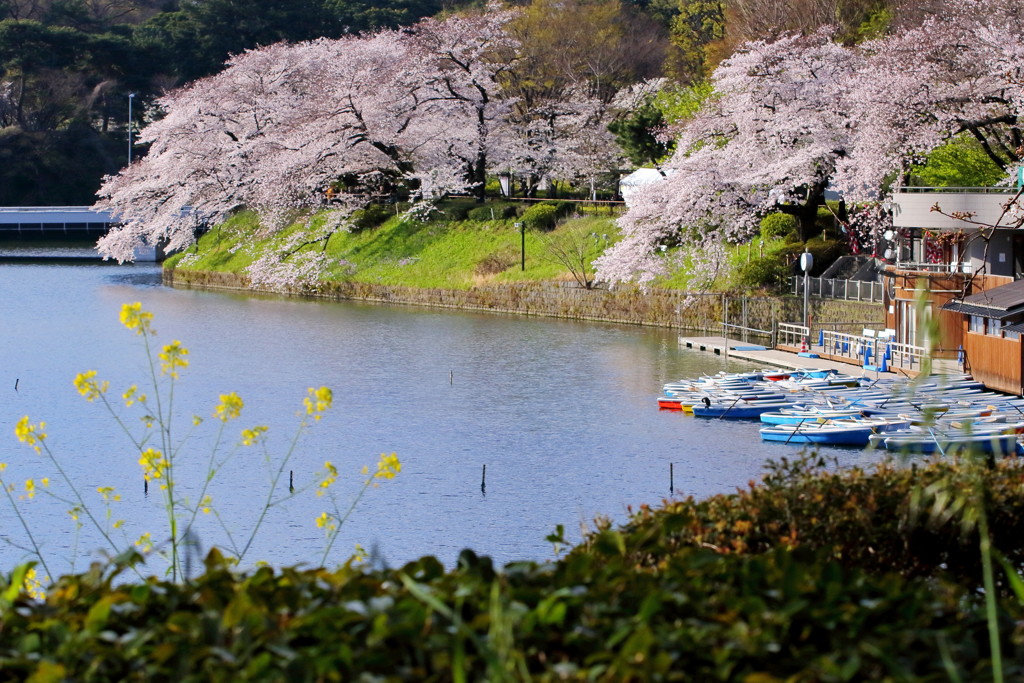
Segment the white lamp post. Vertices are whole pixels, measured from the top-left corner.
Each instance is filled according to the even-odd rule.
[[[810,330],[809,305],[809,272],[813,266],[813,254],[807,251],[800,256],[800,267],[804,274],[804,326],[808,328],[808,334]]]

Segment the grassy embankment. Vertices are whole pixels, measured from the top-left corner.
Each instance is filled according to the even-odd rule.
[[[558,250],[581,255],[577,262],[586,265],[586,277],[593,279],[592,261],[620,237],[615,222],[619,209],[584,207],[577,213],[559,218],[552,230],[530,224],[528,216],[500,217],[518,207],[497,201],[481,206],[450,201],[428,221],[407,220],[397,215],[378,215],[362,222],[365,227],[332,235],[326,244],[333,264],[323,277],[327,281],[347,281],[396,286],[465,289],[483,285],[532,281],[573,281],[574,273],[554,253]],[[262,254],[282,249],[306,223],[302,216],[284,230],[270,237],[258,237],[260,225],[257,215],[244,211],[204,235],[183,262],[184,254],[169,258],[166,265],[204,271],[241,273]],[[732,248],[730,259],[734,271],[715,282],[715,290],[736,287],[735,268],[757,256],[761,246],[753,243]],[[686,290],[691,284],[685,269],[657,283],[659,287]],[[763,249],[766,256],[791,248],[783,239],[768,239]],[[521,268],[522,239],[516,223],[525,221],[525,270]],[[314,225],[325,221],[325,212],[311,217]],[[304,248],[323,249],[322,242]],[[584,266],[576,265],[577,276]]]

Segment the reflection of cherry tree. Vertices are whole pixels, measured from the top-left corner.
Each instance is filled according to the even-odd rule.
[[[763,213],[779,210],[799,216],[805,238],[827,185],[842,191],[851,211],[839,216],[854,246],[868,245],[874,233],[889,226],[887,218],[877,210],[880,201],[926,154],[953,136],[965,132],[976,138],[994,161],[1009,171],[1021,162],[1023,137],[1018,123],[1024,101],[1021,71],[1024,58],[1024,7],[1010,0],[949,0],[944,12],[917,26],[858,47],[841,46],[822,34],[746,44],[713,73],[714,95],[676,133],[678,149],[668,165],[673,171],[665,180],[638,193],[620,224],[624,238],[599,260],[598,277],[611,282],[633,280],[645,284],[685,262],[700,276],[711,277],[722,257],[723,244],[749,239]],[[664,245],[680,245],[682,259],[669,260],[659,253]]]

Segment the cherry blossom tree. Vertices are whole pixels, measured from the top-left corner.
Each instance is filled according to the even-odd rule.
[[[152,145],[148,157],[105,182],[98,207],[114,211],[122,224],[99,242],[102,255],[128,261],[140,244],[159,244],[173,250],[191,245],[198,222],[219,223],[242,206],[258,210],[270,232],[280,228],[296,210],[322,207],[328,186],[341,191],[333,199],[343,207],[332,220],[318,222],[316,231],[302,234],[282,252],[285,256],[312,242],[325,242],[334,231],[345,228],[348,213],[391,184],[406,183],[425,199],[480,186],[489,156],[502,147],[501,124],[507,104],[498,97],[496,75],[502,64],[496,54],[511,46],[499,29],[511,14],[496,11],[477,17],[427,21],[408,32],[385,31],[374,35],[261,48],[233,58],[224,71],[168,95],[159,102],[166,115],[146,129],[141,140]]]
[[[774,42],[753,42],[722,63],[713,75],[715,93],[694,117],[685,121],[677,132],[676,152],[665,167],[666,180],[641,191],[620,223],[623,238],[598,260],[598,277],[611,283],[632,280],[645,284],[685,262],[700,277],[713,278],[722,259],[723,244],[746,240],[757,230],[760,214],[781,210],[798,216],[807,233],[839,158],[848,152],[850,117],[841,102],[846,80],[861,64],[857,54],[833,42],[826,32],[806,37],[790,36]],[[662,257],[660,246],[681,245],[674,259]]]
[[[663,182],[638,193],[620,222],[623,238],[598,261],[598,277],[612,283],[632,280],[644,284],[684,264],[706,279],[714,276],[725,244],[750,238],[762,214],[777,209],[800,217],[805,239],[827,186],[840,191],[851,208],[850,216],[841,216],[854,247],[888,220],[877,206],[913,165],[953,136],[968,133],[976,138],[993,161],[1009,172],[1019,165],[1024,150],[1019,121],[1022,103],[1021,46],[1024,42],[1024,8],[1010,0],[949,0],[942,13],[892,35],[855,47],[840,46],[825,33],[749,43],[720,65],[712,77],[715,94],[676,130],[677,146]],[[674,259],[661,256],[663,246],[681,245]]]

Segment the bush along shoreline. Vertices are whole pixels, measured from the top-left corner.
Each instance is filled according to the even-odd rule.
[[[14,572],[0,589],[3,638],[0,642],[0,680],[187,680],[646,681],[699,680],[759,681],[948,680],[1018,680],[1024,672],[1021,619],[1024,590],[1017,575],[1024,552],[1020,531],[1024,470],[1015,462],[934,461],[838,471],[830,464],[809,456],[772,465],[763,481],[733,494],[639,508],[622,527],[601,523],[577,546],[561,554],[561,529],[549,536],[559,557],[549,563],[513,563],[499,569],[467,549],[452,569],[427,556],[397,569],[350,561],[337,569],[262,568],[240,573],[215,550],[208,556],[202,575],[177,581],[136,578],[142,557],[128,552],[118,563],[58,579],[41,598],[30,596]],[[986,538],[996,569],[984,562]]]

